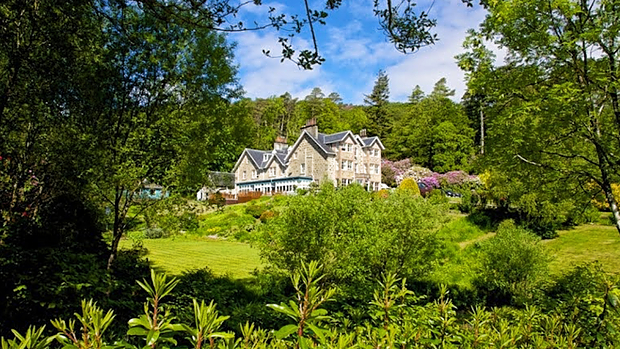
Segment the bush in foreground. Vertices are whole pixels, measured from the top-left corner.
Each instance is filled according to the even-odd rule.
[[[169,310],[165,301],[177,285],[178,281],[152,271],[150,281],[137,282],[147,293],[144,313],[128,322],[127,336],[132,338],[131,344],[119,338],[106,339],[106,331],[116,319],[112,310],[105,312],[93,301],[82,301],[81,313],[76,313],[77,322],[58,319],[51,321],[57,333],[51,337],[44,336],[44,329],[31,327],[23,334],[14,331],[15,339],[0,339],[3,349],[18,349],[25,348],[48,349],[54,341],[66,348],[115,348],[135,349],[139,347],[162,348],[178,347],[195,348],[345,348],[490,348],[605,348],[616,347],[620,344],[617,283],[606,298],[594,297],[586,298],[599,329],[594,333],[581,326],[581,314],[573,312],[565,313],[566,305],[545,313],[539,307],[531,306],[524,309],[498,308],[489,311],[481,307],[473,307],[468,313],[457,316],[457,309],[444,290],[436,301],[423,303],[423,298],[415,295],[405,287],[406,282],[393,274],[384,274],[369,300],[370,306],[361,324],[357,324],[340,314],[330,313],[325,306],[334,300],[334,289],[323,286],[322,267],[314,261],[294,273],[290,278],[296,294],[287,302],[266,305],[272,310],[287,317],[288,323],[272,330],[259,328],[253,323],[247,322],[239,327],[240,337],[221,328],[230,316],[220,315],[214,301],[192,300],[193,317],[185,322],[179,322]]]

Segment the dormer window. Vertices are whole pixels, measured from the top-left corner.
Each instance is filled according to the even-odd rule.
[[[264,154],[263,157],[263,161],[268,161],[270,156],[270,154]]]

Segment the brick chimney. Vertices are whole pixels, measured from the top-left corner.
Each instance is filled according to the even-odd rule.
[[[318,138],[318,127],[317,125],[316,118],[310,118],[312,119],[308,119],[306,125],[301,128],[302,131],[305,130],[311,135],[315,138]]]
[[[286,150],[288,147],[287,140],[285,137],[281,136],[277,136],[275,141],[274,144],[274,150]]]
[[[361,138],[365,138],[367,137],[366,130],[367,129],[361,129],[360,132],[360,134],[359,134]]]

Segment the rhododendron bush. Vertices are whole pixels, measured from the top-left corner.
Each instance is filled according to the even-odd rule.
[[[472,175],[460,170],[448,172],[444,174],[434,172],[426,168],[416,165],[412,165],[409,159],[402,160],[394,162],[383,158],[382,162],[383,174],[382,182],[392,186],[400,185],[404,178],[413,178],[416,182],[420,182],[432,188],[449,187],[459,187],[465,185],[471,185],[480,184],[480,180],[477,175]]]

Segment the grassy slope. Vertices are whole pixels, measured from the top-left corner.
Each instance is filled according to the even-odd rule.
[[[201,238],[178,238],[142,240],[143,245],[149,250],[147,257],[153,262],[155,267],[160,268],[171,274],[178,274],[187,270],[208,267],[217,274],[228,274],[235,278],[247,278],[253,270],[262,266],[257,250],[244,243]],[[131,247],[131,240],[123,240],[120,247]]]
[[[543,241],[553,259],[550,265],[550,274],[557,275],[567,271],[576,264],[598,261],[603,265],[604,270],[611,273],[620,273],[617,264],[620,259],[620,235],[614,227],[596,224],[583,225],[567,231],[560,231],[557,239]],[[464,286],[469,286],[474,275],[478,256],[477,242],[493,237],[493,233],[484,233],[467,222],[465,218],[459,218],[445,226],[439,234],[458,244],[459,248],[451,252],[437,267],[430,277],[434,281],[442,283],[458,284]]]
[[[559,232],[560,236],[558,238],[544,242],[547,246],[554,259],[550,266],[552,273],[557,274],[561,273],[572,265],[579,263],[599,261],[603,266],[604,270],[611,273],[618,273],[619,271],[617,264],[620,259],[620,235],[615,227],[599,225],[583,225],[571,230]]]

